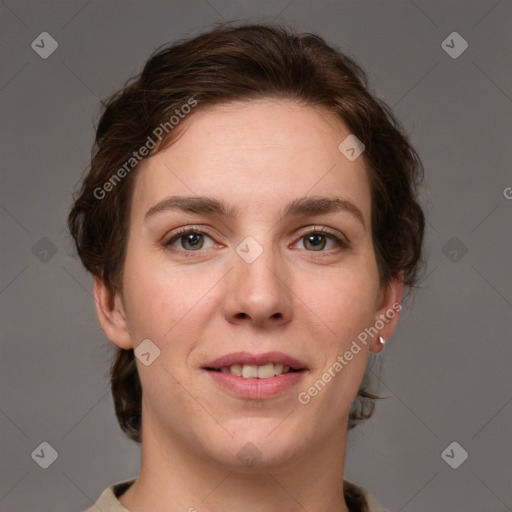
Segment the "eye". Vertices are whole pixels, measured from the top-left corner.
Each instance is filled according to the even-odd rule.
[[[191,227],[181,229],[176,232],[166,241],[162,244],[165,248],[176,252],[192,253],[213,247],[216,244],[207,232]],[[345,249],[350,248],[350,243],[341,233],[337,234],[329,231],[325,228],[320,228],[305,232],[301,237],[303,247],[310,252],[327,252],[328,250]],[[210,246],[205,246],[205,238],[211,241]],[[335,247],[327,247],[330,241]]]
[[[185,228],[176,233],[163,244],[168,249],[176,243],[181,244],[181,246],[176,249],[188,252],[197,251],[204,248],[209,248],[204,246],[205,242],[205,237],[213,241],[207,233],[193,228]]]
[[[349,242],[344,238],[328,231],[323,228],[321,229],[316,229],[301,236],[301,240],[303,240],[303,247],[314,252],[325,252],[324,250],[330,241],[334,244],[334,248],[348,249],[350,246]]]

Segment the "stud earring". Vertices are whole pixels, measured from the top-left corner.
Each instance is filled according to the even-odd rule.
[[[380,343],[383,345],[384,345],[386,341],[382,336],[378,336],[380,337],[378,338]]]

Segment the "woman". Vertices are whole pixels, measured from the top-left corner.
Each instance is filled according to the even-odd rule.
[[[275,511],[381,511],[377,501],[362,487],[343,479],[347,430],[371,415],[375,396],[361,386],[370,353],[379,353],[397,325],[404,290],[415,286],[421,261],[424,217],[416,195],[422,176],[421,162],[387,106],[368,92],[365,75],[356,63],[313,34],[297,34],[281,26],[247,25],[221,28],[159,50],[147,62],[142,73],[108,101],[98,126],[92,163],[69,215],[69,225],[84,267],[93,274],[97,316],[106,335],[119,348],[110,374],[116,412],[122,430],[143,447],[139,477],[107,488],[91,510],[114,511]]]

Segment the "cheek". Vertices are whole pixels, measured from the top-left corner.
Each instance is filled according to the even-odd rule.
[[[303,309],[308,318],[317,318],[316,322],[319,326],[320,339],[330,340],[331,344],[334,338],[338,344],[349,341],[374,321],[375,307],[378,290],[378,279],[377,272],[369,265],[365,267],[346,266],[337,271],[314,275],[316,276],[305,279],[303,275],[295,281],[294,290],[302,300],[297,302],[299,309]]]
[[[124,284],[126,302],[125,306],[129,331],[134,345],[146,338],[153,340],[161,350],[172,345],[174,350],[187,349],[200,328],[202,318],[208,316],[204,306],[208,303],[206,299],[218,278],[210,272],[203,272],[192,266],[186,267],[174,265],[162,257],[150,257],[142,250],[134,250],[125,261]],[[172,343],[175,338],[179,338],[179,344]]]
[[[174,275],[170,272],[165,272],[165,267],[156,265],[149,258],[145,258],[143,251],[132,250],[128,254],[125,264],[124,274],[125,308],[130,332],[133,342],[137,344],[137,338],[143,337],[159,340],[175,325],[183,314],[186,303],[185,297],[187,290],[180,281],[179,276]]]
[[[320,281],[325,290],[321,291],[320,287],[310,294],[307,303],[309,310],[306,328],[311,334],[314,342],[317,347],[318,363],[308,383],[300,390],[299,403],[304,404],[307,400],[311,421],[316,422],[313,418],[331,419],[326,423],[333,424],[347,413],[356,396],[368,362],[369,352],[369,339],[362,343],[357,337],[375,322],[375,302],[378,291],[374,272],[347,271],[336,276]],[[315,324],[320,325],[316,331],[312,328]],[[314,315],[311,311],[319,313]],[[319,425],[319,429],[325,428]]]

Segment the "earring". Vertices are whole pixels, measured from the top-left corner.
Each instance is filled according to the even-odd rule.
[[[378,336],[380,337],[378,338],[380,343],[383,345],[384,345],[386,341],[382,336]]]

